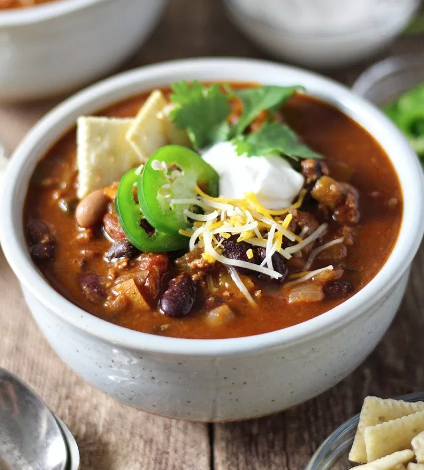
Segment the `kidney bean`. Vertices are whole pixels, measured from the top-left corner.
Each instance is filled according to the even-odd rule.
[[[274,270],[282,275],[280,278],[276,279],[262,273],[258,274],[258,278],[263,280],[268,283],[277,284],[282,284],[287,276],[288,274],[288,269],[282,256],[280,253],[274,253],[271,258]],[[263,247],[259,247],[257,250],[259,260],[259,264],[265,259],[266,255],[266,249]]]
[[[40,221],[35,221],[30,224],[27,229],[30,246],[30,251],[31,255],[35,260],[40,261],[48,261],[54,259],[55,253],[55,241],[53,236],[48,226],[44,222]]]
[[[100,223],[107,210],[109,200],[106,196],[102,188],[91,193],[81,200],[76,209],[75,217],[77,222],[80,227],[88,228]]]
[[[79,282],[82,290],[84,294],[88,300],[94,303],[99,303],[103,301],[107,296],[106,290],[101,281],[101,278],[97,274],[93,273],[85,273],[79,275]]]
[[[113,244],[110,248],[105,255],[106,259],[110,261],[114,259],[125,258],[132,258],[138,255],[141,252],[128,240],[122,240]]]
[[[114,213],[107,213],[103,218],[104,229],[111,238],[116,241],[123,240],[127,238],[122,228],[119,223],[117,215]]]
[[[238,236],[233,236],[229,238],[222,241],[222,245],[225,256],[232,259],[253,263],[257,263],[257,259],[255,250],[253,250],[254,254],[254,258],[248,259],[247,252],[252,246],[245,242],[237,242]]]
[[[195,301],[196,287],[189,274],[183,273],[170,281],[167,289],[162,296],[159,303],[159,308],[161,312],[169,316],[176,317],[181,317],[187,315],[190,311]]]
[[[353,286],[350,282],[346,281],[333,281],[324,285],[323,290],[325,297],[332,300],[341,299],[350,295],[353,291]]]

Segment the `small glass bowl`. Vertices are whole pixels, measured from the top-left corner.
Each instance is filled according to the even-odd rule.
[[[388,104],[410,89],[420,84],[424,83],[424,54],[419,54],[399,56],[393,56],[375,64],[366,70],[361,74],[352,87],[353,91],[369,101],[380,107]]]
[[[359,414],[353,417],[338,428],[322,443],[313,456],[304,470],[348,470],[353,467],[348,459],[348,455],[353,442],[359,420]],[[410,402],[424,401],[424,392],[419,392],[398,397],[397,399]]]

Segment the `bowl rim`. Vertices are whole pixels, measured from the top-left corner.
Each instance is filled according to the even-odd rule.
[[[379,21],[378,23],[362,29],[331,32],[314,33],[302,32],[291,29],[279,27],[264,19],[255,17],[238,7],[230,0],[222,0],[230,15],[237,19],[237,17],[244,17],[243,20],[252,22],[265,29],[272,30],[272,33],[284,37],[296,37],[304,39],[312,39],[333,41],[336,39],[343,39],[347,40],[363,39],[364,35],[369,35],[371,36],[383,33],[387,30],[388,25],[401,25],[399,29],[412,17],[419,7],[419,1],[415,1],[415,5],[411,5],[408,15],[403,19],[397,17],[391,18],[391,23]]]
[[[21,283],[44,307],[67,323],[93,337],[132,349],[178,355],[217,356],[243,354],[278,346],[290,346],[345,326],[385,297],[405,273],[419,246],[424,229],[424,178],[418,159],[402,134],[381,112],[340,84],[311,72],[290,66],[252,59],[224,58],[198,58],[161,63],[143,67],[111,77],[87,88],[58,105],[36,124],[19,145],[15,152],[4,179],[3,208],[1,215],[0,232],[3,250],[8,261]],[[401,184],[404,202],[404,211],[398,239],[390,256],[376,276],[359,292],[338,306],[308,321],[280,330],[253,336],[224,339],[185,339],[159,336],[130,330],[105,321],[77,307],[51,287],[38,270],[29,255],[24,238],[22,211],[28,180],[37,162],[49,147],[73,125],[78,115],[100,109],[141,92],[184,78],[189,80],[196,79],[207,81],[221,80],[286,84],[296,82],[305,85],[312,95],[319,97],[336,106],[366,128],[389,154]]]
[[[344,436],[352,431],[352,429],[356,428],[359,422],[360,413],[353,416],[343,423],[330,434],[320,445],[310,459],[304,470],[322,470],[322,465],[323,459],[335,453],[339,449],[342,444],[347,444],[343,442]],[[399,396],[393,399],[409,402],[416,402],[424,400],[424,392],[415,392]],[[335,449],[331,448],[340,441],[342,441]],[[324,467],[328,469],[328,466]]]
[[[352,86],[352,91],[361,96],[365,96],[369,89],[374,86],[378,81],[395,73],[408,71],[412,67],[418,66],[422,68],[424,75],[424,52],[415,52],[396,55],[386,58],[373,64],[364,70],[356,79]]]
[[[50,3],[41,4],[26,8],[0,11],[0,27],[7,27],[22,26],[41,22],[66,15],[78,10],[103,2],[110,2],[115,0],[56,0]]]

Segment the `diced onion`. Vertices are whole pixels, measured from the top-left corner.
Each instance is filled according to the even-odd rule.
[[[312,278],[322,272],[327,271],[333,271],[334,267],[330,264],[329,266],[312,271],[308,274],[298,279],[292,281],[288,283],[286,283],[285,287],[287,287],[302,283]]]

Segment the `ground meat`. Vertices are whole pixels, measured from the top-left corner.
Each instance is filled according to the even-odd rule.
[[[298,235],[303,231],[304,238],[308,236],[314,232],[320,225],[313,215],[307,212],[301,211],[297,209],[291,209],[290,212],[293,217],[289,225],[288,229],[294,233]]]
[[[221,298],[217,296],[211,295],[209,295],[205,300],[205,309],[208,311],[213,309],[221,305],[222,305],[223,302]]]
[[[148,253],[140,256],[137,265],[137,270],[146,271],[147,275],[143,286],[139,286],[143,295],[147,294],[150,299],[156,299],[161,290],[161,284],[165,275],[169,272],[171,266],[169,258],[166,253]]]
[[[177,268],[181,271],[185,272],[191,275],[193,281],[199,281],[204,278],[214,265],[209,262],[202,257],[204,251],[201,247],[196,247],[195,249],[186,254],[181,257],[176,259],[174,263]]]
[[[322,211],[324,211],[323,207],[326,207],[332,211],[332,218],[341,225],[357,224],[360,216],[359,209],[359,205],[358,201],[359,197],[358,191],[351,185],[347,183],[340,183],[327,176],[322,176],[315,184],[311,192],[312,197],[320,203]]]
[[[305,184],[307,188],[311,189],[317,180],[321,178],[324,175],[329,175],[329,171],[328,167],[325,162],[319,160],[313,159],[306,159],[301,161],[301,171],[305,179]]]
[[[351,185],[347,183],[339,183],[341,187],[343,192],[342,196],[338,202],[333,214],[334,219],[340,224],[343,225],[355,224],[359,222],[360,215],[358,206],[359,194],[357,190]]]
[[[127,238],[122,228],[119,223],[117,215],[114,213],[107,213],[103,218],[103,226],[105,231],[109,236],[111,238],[116,241],[123,240]]]
[[[349,245],[353,245],[354,241],[355,230],[351,227],[347,226],[342,226],[338,231],[338,236],[344,238],[344,244]]]

